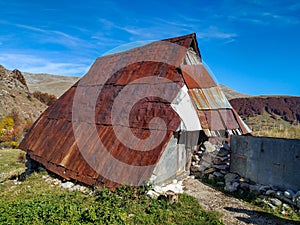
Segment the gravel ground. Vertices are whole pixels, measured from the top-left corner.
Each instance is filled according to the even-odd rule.
[[[254,209],[242,202],[238,199],[228,196],[221,192],[209,186],[204,184],[198,180],[190,178],[184,180],[183,184],[185,187],[185,193],[195,197],[199,200],[199,202],[203,209],[208,210],[212,210],[221,212],[223,216],[221,218],[224,223],[228,225],[232,225],[236,224],[241,225],[247,224],[260,225],[283,225],[296,224],[300,225],[300,221],[298,222],[280,218],[268,213],[258,211]]]

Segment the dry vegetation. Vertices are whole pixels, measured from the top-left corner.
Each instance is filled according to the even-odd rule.
[[[254,135],[261,136],[272,137],[281,138],[300,139],[300,123],[296,124],[292,124],[282,119],[278,116],[277,115],[274,119],[274,116],[270,116],[270,114],[265,113],[262,115],[257,115],[253,117],[246,118],[245,120],[248,125],[253,131]]]
[[[51,106],[57,99],[56,96],[46,93],[43,93],[39,91],[35,91],[34,93],[33,91],[33,96],[43,103],[47,105],[47,106]]]

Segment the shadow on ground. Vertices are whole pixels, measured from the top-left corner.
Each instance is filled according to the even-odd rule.
[[[300,225],[300,221],[297,221],[286,219],[281,218],[269,213],[260,211],[243,209],[230,207],[224,207],[225,210],[232,212],[234,212],[246,214],[250,217],[249,218],[237,217],[235,218],[247,224],[264,225],[270,224],[271,225]],[[259,221],[257,221],[257,214],[258,214],[265,218],[269,218],[268,222],[263,224]]]

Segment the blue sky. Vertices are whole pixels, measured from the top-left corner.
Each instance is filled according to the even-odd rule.
[[[213,72],[218,82],[244,93],[255,95],[271,94],[278,95],[293,95],[300,96],[300,1],[296,0],[256,0],[192,1],[188,0],[182,1],[105,1],[93,0],[77,1],[57,0],[45,1],[0,0],[0,64],[9,69],[17,68],[22,71],[37,73],[48,73],[62,75],[84,75],[96,58],[121,45],[139,41],[157,40],[191,33],[195,31],[203,59]]]

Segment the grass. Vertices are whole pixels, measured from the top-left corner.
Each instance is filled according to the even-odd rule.
[[[21,173],[25,171],[25,165],[20,156],[24,155],[24,151],[23,151],[16,149],[0,149],[0,174],[3,173],[10,173],[8,174],[15,173]]]
[[[272,137],[281,138],[300,139],[300,125],[298,124],[292,124],[286,121],[285,121],[278,116],[273,116],[273,117],[269,114],[266,113],[262,115],[257,115],[254,117],[250,117],[245,119],[246,124],[251,128],[255,136],[261,136]]]
[[[22,182],[7,179],[4,183],[0,183],[0,224],[204,224],[223,224],[220,220],[220,215],[215,212],[202,210],[198,202],[195,198],[184,194],[180,195],[178,201],[173,204],[164,198],[156,199],[152,199],[145,194],[146,188],[121,187],[113,191],[105,188],[95,190],[95,194],[83,193],[76,191],[71,191],[63,189],[59,186],[48,183],[42,177],[48,173],[46,171],[39,173],[34,173]],[[1,151],[2,158],[7,160],[5,164],[9,164],[9,166],[4,166],[13,170],[17,167],[21,167],[16,161],[20,152],[17,150]],[[10,161],[7,159],[11,157]]]

